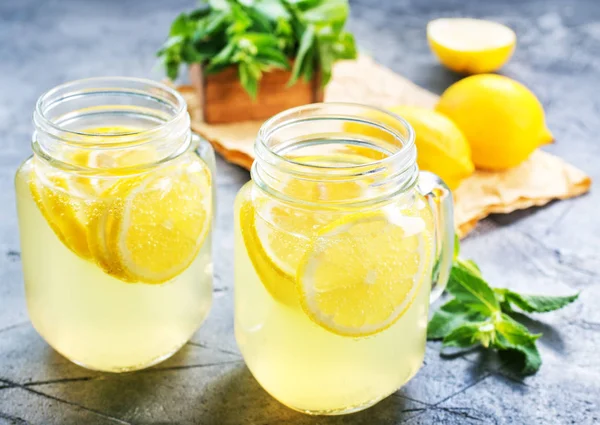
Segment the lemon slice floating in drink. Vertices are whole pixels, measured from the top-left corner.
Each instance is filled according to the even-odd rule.
[[[297,207],[259,196],[253,203],[249,202],[242,206],[240,215],[242,232],[247,250],[254,267],[265,287],[275,300],[288,305],[298,305],[298,295],[294,283],[298,267],[313,237],[317,235],[319,229],[334,219],[335,213],[306,208]],[[358,197],[366,188],[365,182],[339,182],[331,181],[317,182],[289,179],[281,190],[285,195],[310,202],[334,202]]]
[[[137,147],[133,150],[116,152],[98,150],[91,152],[79,151],[69,156],[68,160],[77,165],[99,170],[101,175],[91,176],[63,172],[41,178],[33,172],[30,178],[30,190],[38,207],[59,239],[78,256],[96,263],[107,273],[125,282],[163,283],[177,276],[193,262],[210,229],[212,203],[211,178],[207,165],[194,156],[183,157],[173,165],[154,168],[148,171],[140,170],[135,166],[155,162],[157,154],[153,147]],[[102,134],[105,129],[91,129],[90,133]]]
[[[69,194],[69,184],[66,178],[59,176],[49,176],[47,181],[42,181],[35,173],[31,173],[29,181],[29,185],[33,198],[45,219],[63,244],[82,258],[90,258],[91,254],[88,245],[88,238],[86,226],[82,222],[80,218],[79,204],[73,202]]]
[[[411,305],[422,282],[430,271],[428,253],[431,249],[430,233],[426,227],[427,221],[417,215],[410,218],[406,213],[389,214],[381,212],[349,215],[322,228],[306,253],[299,268],[296,282],[302,295],[301,304],[308,316],[319,325],[338,335],[355,337],[368,336],[382,331],[396,322]]]
[[[175,277],[186,269],[194,260],[207,235],[211,225],[212,195],[208,168],[200,160],[177,165],[180,170],[168,166],[163,172],[152,172],[121,181],[110,189],[107,198],[113,199],[104,222],[105,251],[110,270],[123,273],[122,277],[147,283],[163,283]]]

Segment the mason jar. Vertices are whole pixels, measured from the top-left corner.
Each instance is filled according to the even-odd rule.
[[[78,80],[57,87],[40,96],[34,111],[33,155],[20,166],[15,177],[24,280],[29,315],[35,329],[56,351],[81,366],[102,371],[119,372],[144,368],[168,358],[187,342],[207,316],[212,301],[212,268],[211,233],[213,218],[213,178],[214,158],[212,150],[192,136],[185,101],[174,89],[149,80],[117,77]]]
[[[310,414],[344,414],[367,408],[398,389],[416,374],[424,358],[429,303],[442,292],[447,280],[452,259],[454,238],[451,193],[440,179],[417,168],[413,130],[405,120],[386,111],[355,104],[323,103],[291,109],[268,120],[261,128],[255,144],[256,159],[251,172],[252,179],[238,194],[235,207],[235,336],[246,363],[256,379],[272,396],[293,409]]]

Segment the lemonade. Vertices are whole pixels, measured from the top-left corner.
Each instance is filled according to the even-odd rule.
[[[188,130],[179,139],[173,129],[158,138],[150,134],[158,125],[143,119],[116,119],[117,125],[105,127],[82,127],[93,120],[84,117],[75,131],[72,126],[58,143],[39,130],[34,136],[34,155],[21,166],[15,178],[21,243],[23,270],[29,315],[36,330],[57,351],[74,362],[91,369],[119,372],[144,368],[167,358],[185,344],[209,313],[212,297],[212,269],[211,238],[213,193],[211,168],[195,151]],[[77,140],[65,140],[69,135]]]
[[[392,393],[413,377],[422,364],[425,348],[428,311],[435,261],[443,268],[437,249],[439,233],[436,228],[429,194],[422,195],[416,188],[418,173],[415,162],[414,137],[410,134],[402,135],[370,118],[349,117],[355,106],[322,104],[295,109],[264,124],[255,147],[257,155],[252,171],[252,180],[239,192],[235,206],[235,331],[238,344],[250,371],[267,392],[289,407],[310,414],[343,414],[364,409]],[[345,124],[349,122],[377,126],[377,131],[352,133]],[[382,130],[390,132],[394,137],[381,137]]]

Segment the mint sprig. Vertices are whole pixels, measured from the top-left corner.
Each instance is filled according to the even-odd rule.
[[[180,14],[172,23],[168,38],[157,54],[161,60],[169,78],[176,79],[182,64],[201,63],[206,74],[215,74],[230,66],[237,67],[240,83],[252,98],[256,98],[263,73],[278,69],[291,70],[290,86],[301,78],[310,82],[318,70],[320,74],[320,82],[323,87],[330,81],[334,62],[343,59],[356,59],[357,53],[354,37],[344,29],[349,13],[348,0],[202,0],[199,7],[191,12]]]
[[[538,371],[542,363],[541,357],[535,342],[542,334],[533,334],[522,324],[517,321],[514,313],[519,310],[528,313],[541,313],[557,310],[575,301],[579,294],[567,296],[555,296],[522,294],[506,288],[492,288],[483,277],[479,268],[472,260],[463,260],[458,257],[459,245],[456,240],[455,249],[455,257],[447,289],[453,298],[440,307],[429,322],[427,337],[431,340],[443,340],[443,348],[451,347],[468,348],[479,345],[486,348],[517,354],[520,360],[520,372],[525,375],[532,374]]]

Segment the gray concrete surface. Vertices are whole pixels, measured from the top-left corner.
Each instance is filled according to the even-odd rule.
[[[600,424],[600,256],[600,192],[595,190],[583,197],[486,220],[463,244],[463,253],[476,259],[493,282],[523,290],[551,292],[569,288],[581,291],[580,301],[562,311],[533,317],[527,325],[544,334],[539,343],[545,364],[537,375],[522,380],[492,354],[476,352],[451,360],[439,358],[439,344],[429,343],[425,366],[407,386],[368,411],[343,418],[312,418],[289,410],[268,396],[250,376],[235,346],[232,329],[232,204],[236,191],[248,178],[246,171],[219,161],[218,178],[219,208],[214,251],[216,272],[215,301],[210,317],[185,348],[173,358],[149,370],[123,375],[100,374],[77,367],[51,350],[30,326],[25,308],[12,180],[17,164],[30,154],[31,115],[37,95],[57,84],[78,78],[107,75],[162,77],[153,57],[177,12],[192,7],[194,0],[0,0],[0,424],[213,424],[217,425],[240,424],[349,424]],[[543,149],[559,155],[600,180],[600,100],[600,3],[596,0],[379,0],[354,0],[351,26],[363,48],[381,62],[427,88],[439,93],[458,77],[439,66],[426,47],[425,23],[439,16],[476,16],[508,23],[518,34],[518,51],[502,72],[525,83],[539,95],[548,113],[549,126],[558,142]]]

